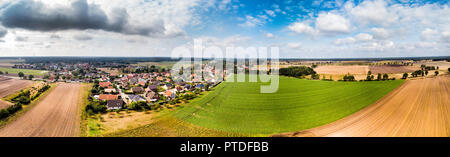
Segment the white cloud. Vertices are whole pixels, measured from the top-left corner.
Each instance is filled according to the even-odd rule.
[[[328,12],[328,13],[320,13],[316,20],[316,28],[319,32],[324,34],[327,35],[333,35],[347,33],[351,32],[350,27],[351,27],[350,23],[347,19],[340,15],[333,13]]]
[[[289,42],[291,43],[287,43],[287,47],[292,49],[296,49],[301,48],[301,43],[299,42]]]
[[[420,36],[422,40],[426,41],[428,40],[432,40],[436,39],[439,34],[440,33],[436,30],[428,28],[425,29],[425,30],[421,32],[421,36]]]
[[[334,43],[334,44],[339,45],[341,45],[352,44],[356,42],[356,39],[352,37],[346,37],[348,38],[337,39]]]
[[[264,35],[268,38],[273,38],[275,36],[271,33],[267,33]]]
[[[28,37],[20,36],[16,36],[15,41],[21,42],[25,42],[28,41]]]
[[[79,41],[84,41],[90,40],[94,39],[90,36],[85,34],[77,34],[73,36],[73,38]]]
[[[373,34],[373,37],[376,39],[386,39],[390,37],[390,34],[386,29],[382,28],[372,28],[371,30]]]
[[[288,29],[296,33],[302,34],[313,35],[315,34],[315,30],[312,27],[305,23],[299,22],[295,22],[288,26]]]
[[[231,4],[231,0],[223,0],[219,3],[218,8],[221,10],[226,10],[228,5]]]
[[[382,0],[376,0],[372,1],[368,0],[370,1],[364,1],[360,4],[354,7],[352,3],[347,3],[345,7],[348,13],[354,18],[357,23],[364,25],[369,25],[373,24],[378,25],[387,26],[397,21],[398,17],[395,13],[393,9],[387,8],[387,4],[386,1]]]
[[[361,33],[355,36],[356,40],[360,41],[361,42],[365,42],[373,40],[373,36],[369,34],[365,33]]]
[[[450,43],[450,32],[446,31],[444,32],[442,32],[441,35],[440,40],[441,42]]]
[[[259,17],[261,18],[256,18],[252,16],[248,15],[247,15],[245,19],[246,21],[244,23],[240,24],[239,25],[243,27],[252,27],[259,26],[265,24],[265,20],[267,19],[267,15],[266,17],[262,16]]]
[[[276,15],[274,11],[270,10],[265,10],[266,14],[267,14],[272,17],[275,17]]]

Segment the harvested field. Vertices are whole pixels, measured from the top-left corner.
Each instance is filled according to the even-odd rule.
[[[353,65],[355,66],[318,66],[318,67],[314,69],[318,74],[348,74],[346,73],[355,74],[367,74],[368,70],[369,72],[369,67],[367,66]]]
[[[23,80],[13,79],[5,77],[0,77],[0,98],[2,98],[9,95],[21,90],[25,88],[33,83],[32,81]],[[13,104],[2,100],[0,100],[0,109],[6,108],[11,105]]]
[[[371,66],[369,67],[370,71],[374,74],[379,74],[377,73],[383,74],[385,73],[390,74],[399,73],[403,73],[407,72],[408,73],[412,72],[416,70],[418,70],[421,68],[410,66],[388,66],[382,65],[384,66]]]
[[[388,137],[450,137],[450,76],[441,76],[439,77],[429,78],[425,79],[409,80],[400,87],[370,106],[360,111],[345,118],[323,126],[299,132],[280,134],[274,136],[330,136],[359,137],[364,136],[375,137],[379,136]]]
[[[80,85],[78,84],[59,84],[52,92],[43,99],[33,108],[17,119],[0,130],[0,136],[11,137],[65,137],[78,136],[79,130],[79,108],[78,101]]]

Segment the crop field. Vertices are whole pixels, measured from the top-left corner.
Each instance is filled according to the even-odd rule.
[[[387,95],[375,103],[360,111],[347,117],[332,123],[312,129],[291,133],[280,134],[274,136],[323,136],[356,137],[366,136],[373,137],[450,137],[450,78],[449,75],[423,79],[409,80],[400,87]]]
[[[4,127],[0,129],[0,137],[63,137],[78,136],[80,126],[79,105],[78,103],[80,84],[71,84],[61,83],[43,99],[38,102],[39,103],[14,121],[8,124]]]
[[[369,66],[369,68],[373,74],[378,74],[378,73],[382,74],[386,73],[388,74],[399,73],[403,73],[407,72],[408,73],[412,72],[416,70],[419,70],[420,68],[412,66],[388,66],[382,65],[384,66]]]
[[[0,98],[2,98],[19,91],[25,88],[33,83],[32,81],[23,80],[13,79],[5,77],[0,77]],[[0,109],[6,108],[11,105],[12,105],[12,103],[2,100],[0,100]]]
[[[403,80],[391,81],[355,82],[315,81],[284,77],[280,77],[280,84],[278,92],[270,94],[261,94],[259,91],[261,85],[266,84],[261,82],[255,83],[236,83],[226,82],[221,84],[208,94],[200,99],[195,100],[189,105],[175,112],[173,116],[181,120],[210,129],[227,132],[248,134],[252,136],[264,136],[275,133],[303,130],[322,125],[332,122],[358,111],[368,105],[373,103],[403,83]]]
[[[10,74],[19,74],[17,73],[22,72],[26,75],[42,76],[43,75],[47,73],[46,71],[36,70],[28,69],[24,69],[8,68],[0,67],[0,71],[5,72],[3,73],[8,72]]]
[[[314,69],[318,74],[348,74],[346,73],[355,74],[367,74],[368,70],[369,72],[369,67],[365,65],[353,65],[349,66],[339,65],[332,65],[328,66],[318,66],[318,67]]]

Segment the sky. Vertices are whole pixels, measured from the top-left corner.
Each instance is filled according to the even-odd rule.
[[[450,56],[450,1],[422,0],[305,0],[298,1],[290,0],[136,0],[0,0],[0,56],[114,56],[135,57],[170,56],[175,47],[192,47],[194,40],[201,40],[205,46],[232,47],[279,47],[281,58],[357,58],[390,57],[443,56]]]

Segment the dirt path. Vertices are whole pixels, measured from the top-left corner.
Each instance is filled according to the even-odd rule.
[[[78,136],[79,130],[79,121],[80,119],[78,113],[79,106],[78,105],[78,100],[80,85],[78,84],[67,84],[59,84],[55,89],[33,108],[15,121],[0,129],[0,136],[13,137],[65,137]]]
[[[327,125],[303,131],[292,133],[286,133],[273,136],[326,136],[349,137],[366,137],[364,136],[375,137],[379,136],[388,137],[450,137],[450,76],[441,76],[439,77],[414,80],[410,80],[397,89],[370,106],[350,116]]]

